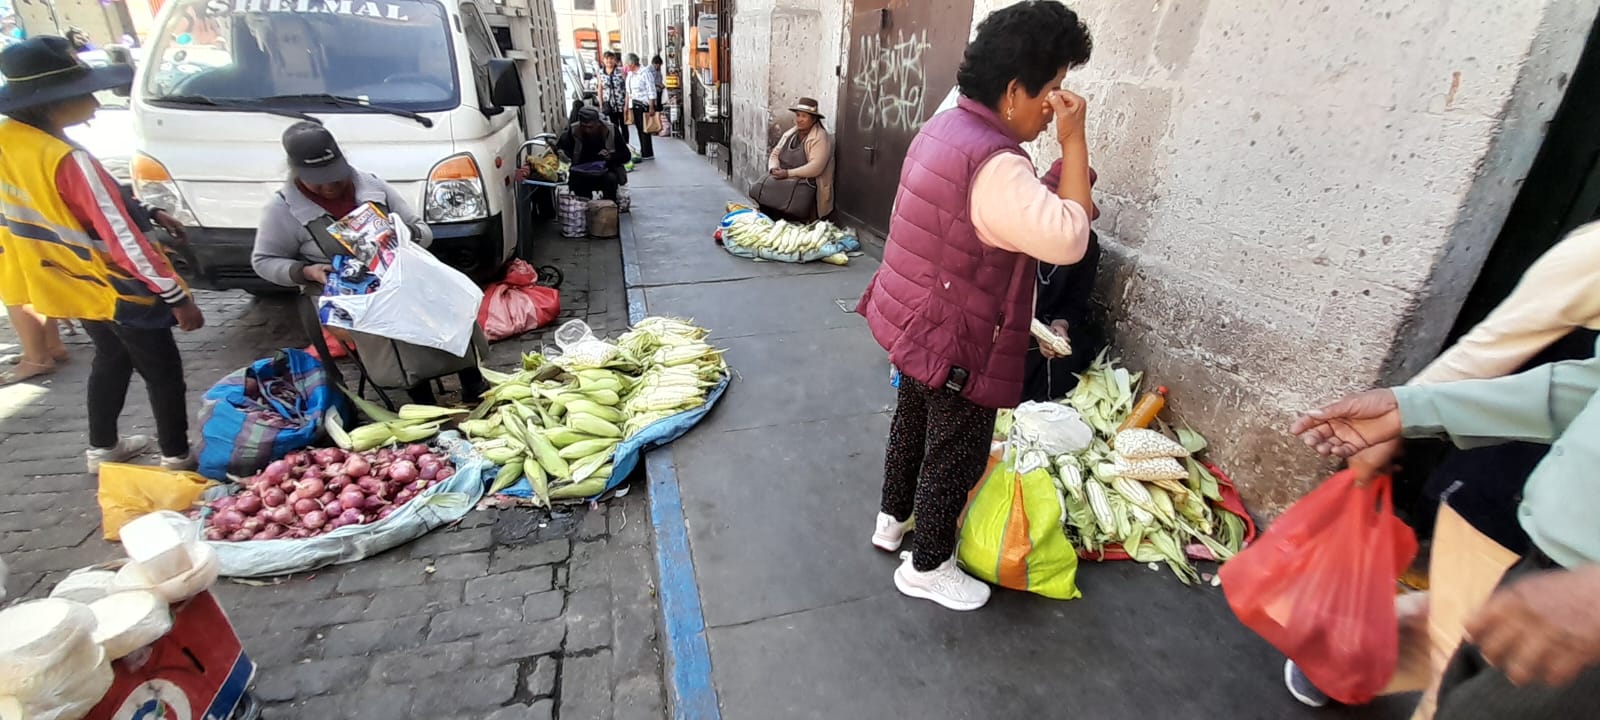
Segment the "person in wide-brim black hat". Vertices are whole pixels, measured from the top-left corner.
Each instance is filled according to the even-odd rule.
[[[0,87],[0,114],[11,115],[16,112],[83,97],[100,91],[126,87],[131,84],[134,72],[132,66],[115,64],[102,67],[90,67],[75,55],[71,43],[64,38],[53,36],[38,36],[8,47],[0,55],[0,72],[5,78],[5,84]]]
[[[152,211],[133,200],[93,156],[67,138],[65,128],[89,121],[100,106],[93,93],[129,85],[133,71],[127,66],[91,68],[81,61],[66,38],[42,35],[0,50],[0,113],[8,117],[0,125],[0,213],[8,220],[0,231],[0,296],[9,307],[32,305],[42,316],[79,320],[96,348],[87,388],[88,431],[87,470],[94,474],[103,462],[126,462],[144,453],[153,440],[145,436],[119,436],[117,425],[131,377],[136,370],[144,379],[156,425],[163,468],[192,469],[183,365],[171,328],[174,324],[189,332],[204,326],[204,316],[166,255],[146,235],[147,219],[162,223],[181,241],[183,226],[163,210]]]

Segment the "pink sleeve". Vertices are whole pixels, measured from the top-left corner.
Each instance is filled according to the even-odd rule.
[[[1006,153],[994,157],[983,165],[973,182],[970,199],[971,216],[980,240],[996,248],[1026,254],[1044,262],[1060,265],[1074,264],[1083,257],[1089,238],[1090,222],[1085,209],[1075,201],[1060,198],[1038,179],[1029,160],[1024,156]]]

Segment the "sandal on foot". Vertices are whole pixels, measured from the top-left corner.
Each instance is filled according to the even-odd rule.
[[[16,369],[0,374],[0,386],[5,386],[28,380],[32,378],[52,374],[58,369],[54,363],[44,364],[23,360],[19,360],[16,364]]]

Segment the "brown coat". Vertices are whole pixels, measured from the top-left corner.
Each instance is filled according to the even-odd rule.
[[[814,178],[817,184],[817,217],[824,218],[833,210],[833,188],[834,180],[833,145],[830,134],[818,123],[803,140],[808,162],[804,165],[787,169],[792,177],[803,178]],[[769,170],[780,168],[779,156],[783,147],[788,144],[796,131],[793,127],[783,134],[769,155]]]

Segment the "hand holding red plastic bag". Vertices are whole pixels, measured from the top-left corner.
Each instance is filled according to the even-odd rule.
[[[1399,636],[1395,605],[1396,581],[1417,553],[1417,542],[1411,529],[1393,514],[1391,480],[1385,475],[1359,487],[1353,471],[1343,470],[1289,508],[1261,537],[1218,571],[1228,602],[1240,621],[1290,658],[1321,691],[1346,704],[1370,702],[1386,685],[1397,668]]]

